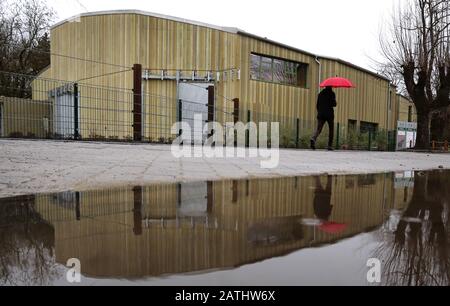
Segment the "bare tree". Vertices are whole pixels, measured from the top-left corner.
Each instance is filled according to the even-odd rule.
[[[416,173],[413,195],[401,218],[395,226],[395,232],[383,232],[382,241],[373,256],[382,260],[384,264],[383,271],[383,281],[386,285],[397,286],[450,286],[450,255],[449,250],[450,228],[449,220],[450,214],[446,201],[450,194],[447,187],[450,181],[446,172],[432,172],[428,173]]]
[[[44,68],[50,64],[50,49],[49,28],[55,16],[54,12],[47,4],[45,0],[20,0],[16,1],[0,0],[0,71],[19,73],[23,74],[36,75]],[[10,75],[2,74],[0,77],[0,95],[10,95],[14,92],[26,92],[24,89],[27,84],[20,83]]]
[[[430,122],[433,114],[443,110],[450,106],[450,5],[448,0],[412,0],[404,6],[397,9],[387,30],[382,31],[380,39],[381,50],[385,59],[384,70],[401,81],[408,95],[416,106],[418,118],[418,136],[416,148],[421,149],[428,149],[430,145]]]

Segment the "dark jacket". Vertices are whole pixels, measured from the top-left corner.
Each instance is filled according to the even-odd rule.
[[[334,109],[337,105],[336,98],[336,96],[332,89],[326,88],[325,89],[321,91],[318,97],[317,105],[318,117],[319,120],[330,120],[334,119]]]

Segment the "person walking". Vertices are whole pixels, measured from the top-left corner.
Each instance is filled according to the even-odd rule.
[[[316,142],[322,131],[325,123],[328,123],[329,131],[328,150],[333,151],[334,127],[334,109],[337,105],[336,96],[331,86],[328,86],[320,92],[318,97],[317,106],[318,115],[317,117],[318,121],[318,125],[316,130],[310,141],[311,149],[316,150]]]
[[[331,204],[332,194],[332,176],[328,175],[327,178],[327,185],[324,189],[319,176],[315,176],[315,190],[313,203],[315,216],[321,221],[324,222],[329,221],[330,217],[332,213],[333,207]]]

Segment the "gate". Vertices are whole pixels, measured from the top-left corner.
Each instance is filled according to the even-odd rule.
[[[179,184],[179,194],[180,198],[179,209],[179,217],[203,217],[207,216],[208,212],[208,184],[205,182],[196,182],[194,183],[183,183]]]
[[[208,133],[205,133],[203,129],[208,122],[214,120],[214,110],[209,107],[209,88],[215,86],[211,83],[179,83],[179,97],[181,104],[181,116],[180,121],[188,123],[191,127],[192,139],[194,144],[202,144],[208,139]],[[195,115],[201,116],[201,125],[197,124],[194,124]]]
[[[77,113],[75,110],[75,96],[72,84],[68,84],[53,90],[50,94],[54,100],[53,123],[53,130],[56,137],[66,139],[73,138],[78,135],[76,135],[75,130],[76,126],[80,120],[80,110],[79,105]],[[78,118],[76,123],[75,121],[75,114]]]

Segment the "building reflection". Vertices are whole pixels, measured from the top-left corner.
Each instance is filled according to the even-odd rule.
[[[414,201],[423,202],[416,195],[417,186],[423,184],[421,176],[413,185],[401,185],[391,173],[365,176],[307,177],[171,184],[129,188],[35,196],[28,204],[32,212],[31,216],[42,229],[28,231],[22,230],[25,223],[23,210],[13,219],[6,217],[10,212],[3,214],[0,226],[8,228],[9,233],[16,233],[16,247],[27,249],[26,241],[32,241],[43,248],[49,276],[56,272],[50,270],[56,262],[63,265],[71,258],[77,258],[81,261],[83,274],[88,277],[137,279],[146,277],[197,272],[214,269],[228,269],[288,254],[296,250],[333,243],[352,236],[377,229],[392,219],[391,211],[402,211],[409,207],[415,207]],[[0,245],[0,254],[10,254],[12,247],[6,236],[2,234]],[[4,271],[16,269],[17,263],[11,260],[2,263],[2,268],[9,267]],[[436,225],[430,232],[434,233],[435,240],[442,236],[441,226]],[[12,207],[17,206],[17,198],[0,200]],[[325,230],[323,222],[331,224],[336,230]],[[410,208],[404,213],[415,215],[418,208]],[[439,196],[433,200],[437,203],[442,203]],[[441,212],[436,209],[433,218]],[[399,224],[399,232],[403,225]]]

